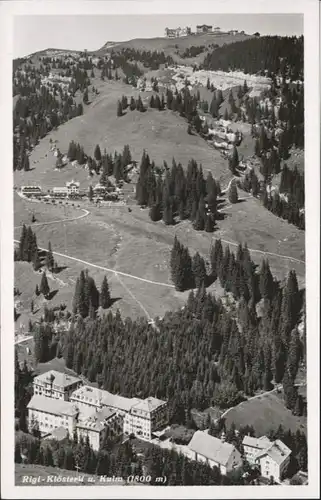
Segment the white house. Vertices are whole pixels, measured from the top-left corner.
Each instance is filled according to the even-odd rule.
[[[133,405],[128,413],[126,413],[124,420],[124,434],[128,435],[133,434],[138,437],[142,437],[144,439],[151,440],[153,432],[160,428],[165,426],[168,422],[168,417],[167,402],[153,397],[148,398],[140,401]]]
[[[212,32],[212,25],[208,25],[202,24],[204,25],[197,25],[196,27],[196,31],[198,34]]]
[[[225,442],[225,438],[223,435],[221,439],[214,437],[203,431],[196,431],[187,447],[193,452],[193,459],[199,461],[207,463],[212,467],[217,466],[223,475],[224,475],[233,470],[242,466],[243,461],[240,453],[232,444]]]
[[[288,465],[290,460],[291,451],[281,440],[276,440],[267,448],[259,453],[256,457],[256,463],[259,464],[261,472],[261,476],[268,478],[272,477],[274,481],[280,483],[282,479],[282,476]]]
[[[53,370],[51,370],[34,378],[33,383],[33,387],[34,395],[44,396],[56,399],[68,400],[71,393],[84,384],[81,379],[77,377],[72,376]]]
[[[244,436],[242,443],[244,450],[244,456],[247,462],[252,465],[256,464],[255,460],[259,453],[271,446],[272,442],[265,436],[258,438],[253,437],[249,436]]]
[[[28,410],[28,422],[29,430],[31,431],[35,423],[38,423],[39,429],[42,435],[50,434],[56,428],[62,427],[69,431],[68,432],[71,437],[76,424],[78,414],[78,410],[73,403],[63,400],[59,400],[41,395],[34,395],[27,406]]]
[[[52,191],[52,195],[57,198],[64,198],[68,196],[68,188],[66,187],[54,187]]]
[[[72,195],[78,195],[79,193],[79,189],[80,183],[73,180],[69,182],[66,182],[67,191],[69,196]]]

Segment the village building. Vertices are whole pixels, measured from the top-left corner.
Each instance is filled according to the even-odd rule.
[[[93,191],[94,195],[98,196],[102,196],[106,193],[107,189],[107,187],[106,186],[99,183],[94,187],[93,186]]]
[[[66,198],[68,195],[68,188],[66,187],[54,187],[52,191],[52,196],[56,198]]]
[[[41,186],[22,186],[21,189],[21,193],[23,196],[30,197],[38,197],[42,196],[43,193],[42,192]]]
[[[68,192],[68,196],[74,196],[79,194],[79,189],[80,183],[73,180],[69,182],[66,182],[67,192]]]
[[[87,436],[90,444],[95,451],[98,451],[102,445],[108,429],[110,429],[118,435],[122,433],[122,420],[112,408],[97,408],[89,415],[80,415],[79,420],[76,426],[76,430],[78,439],[82,438],[86,440]]]
[[[133,434],[138,437],[151,441],[153,432],[160,428],[168,424],[168,415],[167,402],[153,397],[146,398],[148,399],[143,400],[132,406],[129,412],[125,415],[124,422],[124,434],[128,435]]]
[[[63,400],[57,400],[51,397],[35,394],[30,401],[27,407],[28,411],[28,425],[30,433],[37,423],[41,434],[42,435],[46,435],[51,434],[51,432],[60,427],[65,428],[71,437],[77,421],[79,411],[78,410],[73,403]]]
[[[205,462],[212,467],[217,466],[223,475],[224,475],[242,466],[243,461],[240,453],[235,446],[229,443],[225,442],[225,434],[222,435],[221,439],[214,437],[203,431],[196,431],[193,436],[188,446],[192,453],[193,459],[201,462]]]
[[[198,25],[196,26],[196,30],[197,34],[207,33],[212,32],[212,27],[213,26],[204,24],[202,25]]]
[[[247,462],[251,465],[255,465],[256,458],[260,452],[269,447],[273,443],[265,436],[258,438],[252,437],[248,435],[244,437],[242,443],[244,451],[244,456]]]
[[[89,409],[108,407],[116,411],[117,415],[123,415],[130,410],[130,408],[140,400],[136,398],[127,398],[122,396],[116,395],[104,390],[95,388],[87,385],[84,385],[72,393],[69,400],[77,404],[77,405],[81,411],[85,411]]]
[[[43,396],[56,399],[62,399],[68,401],[70,396],[72,392],[79,388],[83,383],[81,379],[77,377],[72,376],[53,370],[51,370],[34,378],[33,383],[33,390],[35,395]]]
[[[191,28],[189,27],[182,28],[178,27],[173,29],[165,28],[165,37],[172,38],[176,38],[190,35],[191,33]]]
[[[267,478],[273,478],[274,481],[280,483],[282,479],[290,460],[291,450],[280,440],[276,440],[268,447],[260,452],[256,457],[255,462],[260,466],[261,476]]]

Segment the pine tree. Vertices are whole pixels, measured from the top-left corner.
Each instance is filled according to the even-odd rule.
[[[100,146],[97,144],[94,151],[94,158],[95,158],[97,162],[101,162],[102,157],[101,153]]]
[[[205,262],[198,252],[196,252],[192,259],[192,271],[196,288],[200,288],[201,286],[205,284],[206,286],[206,277],[207,279]]]
[[[47,298],[50,292],[50,288],[48,282],[45,271],[44,273],[43,271],[42,276],[39,290],[41,294],[43,294],[44,297]]]
[[[46,265],[47,269],[51,272],[53,271],[54,263],[54,259],[52,251],[51,243],[49,240],[48,246],[48,250],[46,254]]]
[[[117,105],[117,116],[120,117],[123,115],[123,111],[122,107],[121,102],[122,101],[118,100]]]
[[[229,169],[234,175],[239,164],[239,160],[238,153],[236,146],[234,144],[232,155],[230,159],[229,157]]]
[[[100,299],[100,304],[103,309],[107,309],[111,304],[111,300],[107,278],[108,277],[104,276],[101,288]]]

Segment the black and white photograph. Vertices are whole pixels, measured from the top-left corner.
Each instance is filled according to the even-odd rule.
[[[1,216],[2,398],[2,468],[3,498],[245,498],[319,498],[319,305],[320,157],[318,1],[301,2],[246,2],[243,10],[234,2],[93,2],[3,2],[1,77],[3,114],[1,129],[5,159],[1,171],[5,193]]]

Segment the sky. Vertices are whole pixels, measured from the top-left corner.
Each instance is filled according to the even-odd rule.
[[[107,41],[123,41],[135,38],[142,38],[163,37],[165,27],[191,26],[193,32],[197,24],[210,24],[214,27],[218,26],[223,30],[236,29],[251,34],[257,31],[262,35],[299,36],[303,34],[303,15],[297,14],[200,14],[196,15],[104,15],[97,16],[79,15],[53,15],[47,16],[41,15],[15,16],[14,20],[13,43],[13,58],[22,57],[38,51],[50,48],[77,50],[96,50],[103,46]]]

